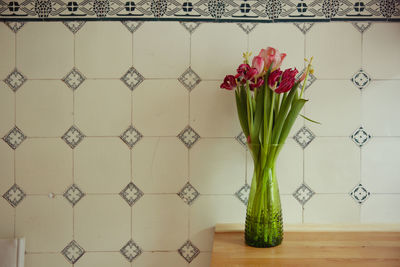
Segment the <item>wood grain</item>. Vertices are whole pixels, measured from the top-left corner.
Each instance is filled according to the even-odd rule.
[[[342,265],[343,267],[352,266],[400,266],[400,232],[334,232],[285,232],[283,243],[279,246],[271,248],[254,248],[245,245],[243,232],[223,232],[215,233],[211,266],[218,267],[233,266],[231,267],[254,266],[338,266]]]

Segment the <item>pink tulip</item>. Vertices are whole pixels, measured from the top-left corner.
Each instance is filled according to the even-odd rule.
[[[279,68],[270,73],[270,74],[268,78],[268,85],[273,89],[275,89],[276,86],[279,81],[280,78],[282,74],[282,72]]]
[[[259,56],[255,56],[253,59],[252,63],[252,67],[256,69],[257,71],[257,76],[259,76],[263,75],[264,69],[264,64],[265,66],[264,60],[263,58]]]
[[[302,82],[305,78],[307,73],[305,70],[302,75],[299,79],[298,82]]]
[[[278,50],[271,47],[266,48],[268,49],[262,49],[259,54],[259,57],[262,57],[265,63],[266,64],[264,66],[267,71],[271,66],[272,71],[280,67],[282,63],[282,62],[286,56],[286,54],[284,53],[280,53]]]
[[[295,78],[298,73],[297,69],[296,68],[294,69],[287,69],[283,72],[281,80],[278,87],[275,91],[277,93],[284,93],[290,91],[293,87],[295,83],[296,79]]]
[[[235,77],[232,75],[227,75],[224,79],[224,81],[220,86],[221,89],[224,89],[231,90],[235,88],[236,88],[237,84],[236,83]]]

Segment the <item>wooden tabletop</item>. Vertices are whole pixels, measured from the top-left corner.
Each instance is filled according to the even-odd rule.
[[[243,232],[215,232],[211,264],[212,267],[272,266],[341,266],[345,267],[350,266],[360,266],[364,267],[371,266],[400,266],[400,232],[336,232],[332,231],[328,232],[285,232],[283,241],[281,245],[273,248],[255,248],[245,245]]]

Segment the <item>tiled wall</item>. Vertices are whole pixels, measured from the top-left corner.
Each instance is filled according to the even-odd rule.
[[[0,137],[0,183],[0,238],[25,236],[27,240],[27,267],[73,266],[80,267],[174,266],[209,266],[214,223],[244,222],[245,203],[252,172],[252,161],[243,144],[243,137],[237,120],[233,93],[218,88],[225,74],[232,73],[246,50],[256,51],[272,45],[289,54],[284,67],[297,66],[302,69],[304,57],[315,56],[315,71],[305,95],[310,99],[304,110],[304,114],[323,123],[319,126],[298,120],[278,162],[278,173],[285,223],[399,223],[400,185],[400,125],[398,121],[400,90],[400,23],[350,23],[346,22],[279,24],[224,23],[132,22],[27,22],[0,24]]]

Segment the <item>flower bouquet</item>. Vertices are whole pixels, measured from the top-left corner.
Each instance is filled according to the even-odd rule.
[[[243,132],[247,138],[247,144],[254,162],[254,172],[252,180],[246,214],[245,235],[246,244],[256,247],[270,247],[279,245],[283,238],[283,225],[279,190],[275,173],[275,166],[276,160],[284,144],[295,121],[307,100],[302,98],[309,73],[313,73],[312,62],[312,57],[303,73],[299,78],[297,68],[282,71],[280,67],[286,55],[273,48],[269,47],[260,51],[259,55],[254,57],[250,67],[249,62],[250,53],[244,53],[244,63],[238,66],[236,75],[227,75],[220,87],[229,90],[235,90],[237,109],[239,119]],[[303,81],[301,89],[298,88]]]

